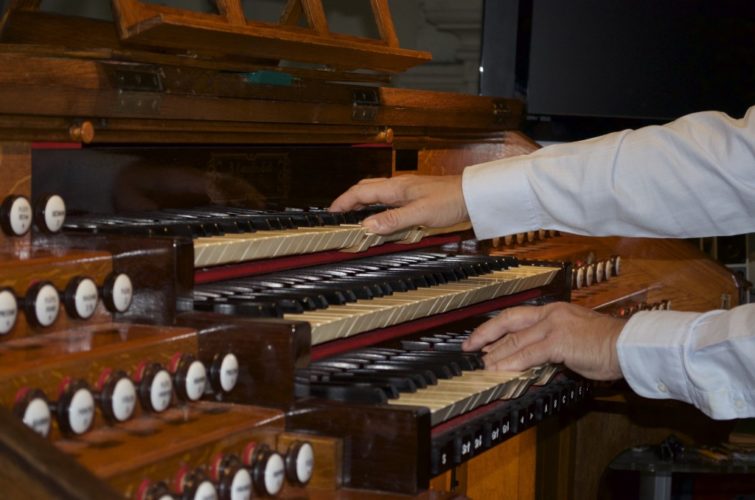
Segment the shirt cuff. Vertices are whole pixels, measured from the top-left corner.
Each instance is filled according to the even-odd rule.
[[[530,160],[527,156],[499,160],[468,167],[463,172],[462,186],[466,206],[477,238],[484,239],[532,230],[541,227],[533,198],[533,192],[527,176]]]
[[[699,314],[673,311],[651,311],[637,313],[631,317],[623,329],[617,342],[617,351],[619,363],[624,377],[632,389],[641,396],[657,399],[671,398],[689,402],[693,401],[690,392],[684,364],[684,341]]]

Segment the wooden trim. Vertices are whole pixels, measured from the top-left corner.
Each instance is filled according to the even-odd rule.
[[[243,9],[239,0],[215,0],[219,13],[227,19],[229,23],[236,25],[244,25],[247,21]]]
[[[384,40],[389,47],[399,47],[399,41],[397,36],[387,0],[371,0],[371,5],[378,31],[382,40]]]
[[[325,12],[321,0],[300,0],[300,3],[306,16],[309,25],[317,34],[326,35],[329,33],[329,29]]]

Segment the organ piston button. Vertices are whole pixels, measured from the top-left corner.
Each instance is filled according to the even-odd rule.
[[[30,228],[32,220],[32,209],[31,205],[26,197],[21,195],[10,195],[5,198],[0,208],[0,226],[5,234],[9,236],[22,236],[28,232]]]
[[[48,233],[56,233],[60,231],[64,223],[66,215],[66,207],[63,198],[58,195],[53,194],[47,195],[36,202],[35,206],[34,221],[37,227],[42,231]]]
[[[174,375],[174,379],[176,394],[181,400],[188,401],[195,401],[201,398],[205,391],[207,384],[207,371],[203,364],[190,354],[180,353],[176,353],[171,361],[171,371]]]
[[[238,358],[232,353],[216,354],[213,359],[210,369],[210,380],[213,390],[217,392],[224,392],[228,393],[234,389],[238,380],[239,368]]]
[[[137,500],[174,500],[175,497],[172,494],[166,483],[163,481],[153,483],[148,480],[144,480],[140,485],[134,497]]]
[[[63,384],[59,399],[57,403],[57,416],[60,429],[65,434],[70,434],[79,435],[88,431],[91,427],[94,421],[95,403],[94,397],[86,382],[82,380],[76,380],[74,381],[66,380]]]
[[[96,284],[92,279],[84,277],[76,277],[69,282],[64,293],[64,305],[69,316],[78,319],[88,319],[92,317],[96,309],[98,298],[98,293]]]
[[[43,281],[35,284],[30,287],[27,293],[25,303],[25,312],[28,320],[32,325],[46,327],[52,325],[55,321],[59,313],[60,303],[59,294],[53,285],[49,282]]]
[[[48,436],[51,426],[51,415],[49,402],[44,393],[39,389],[32,389],[24,388],[17,393],[13,409],[13,413],[22,420],[25,425],[44,437]]]
[[[176,481],[178,485],[182,500],[214,500],[218,498],[217,491],[215,487],[206,475],[200,468],[193,471],[188,471],[184,470],[180,472]]]
[[[287,451],[285,460],[286,474],[287,479],[293,484],[299,486],[303,486],[307,484],[311,478],[313,473],[314,459],[314,452],[310,443],[301,441],[294,441],[289,447]]]
[[[255,449],[254,458],[252,464],[252,477],[254,490],[260,495],[268,495],[273,496],[279,493],[283,485],[285,473],[284,461],[280,454],[271,450],[268,445],[261,445]]]
[[[212,476],[218,485],[219,498],[222,500],[247,500],[251,498],[252,490],[252,478],[250,473],[243,465],[240,459],[234,455],[221,456],[216,458],[212,468]]]
[[[101,375],[98,383],[100,404],[104,416],[111,422],[123,422],[129,419],[133,415],[137,396],[135,384],[128,377],[125,371],[121,370],[113,371],[107,368]]]
[[[15,325],[18,313],[18,305],[15,295],[12,290],[7,288],[3,289],[0,289],[0,335],[4,335],[9,333]]]
[[[170,405],[172,397],[172,381],[169,373],[158,363],[151,363],[140,366],[137,370],[135,379],[138,381],[138,395],[141,405],[145,410],[158,413],[166,410]]]
[[[103,290],[103,295],[104,303],[109,311],[121,313],[126,312],[130,307],[133,297],[133,286],[130,277],[124,273],[113,273],[106,279]]]

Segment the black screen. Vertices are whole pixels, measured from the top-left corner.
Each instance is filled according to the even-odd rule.
[[[537,139],[572,140],[623,128],[667,121],[691,112],[714,109],[740,117],[755,100],[755,1],[745,0],[485,0],[481,85],[481,94],[521,98],[526,102],[528,118],[524,128]]]

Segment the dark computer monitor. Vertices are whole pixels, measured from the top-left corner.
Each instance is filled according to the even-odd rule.
[[[755,0],[485,0],[480,87],[481,94],[520,98],[525,101],[527,112],[524,130],[538,140],[573,140],[621,129],[665,122],[691,112],[714,109],[739,117],[755,102]]]

